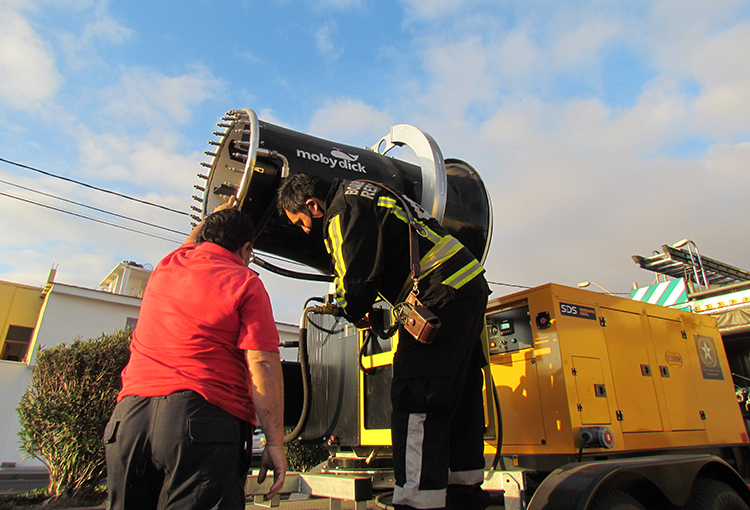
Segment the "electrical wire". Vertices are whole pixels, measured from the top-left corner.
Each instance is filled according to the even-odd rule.
[[[18,188],[52,198],[99,212],[125,219],[138,223],[178,234],[187,236],[189,234],[158,225],[140,220],[130,217],[109,211],[95,207],[48,193],[30,188],[24,186],[0,179],[0,182]]]
[[[110,190],[98,187],[79,181],[6,159],[0,157],[0,162],[26,169],[102,192],[107,193],[123,198],[186,216],[190,216],[188,212],[178,210]],[[119,214],[108,211],[43,192],[1,180],[0,182],[26,190],[107,214],[178,234],[187,235],[186,233],[178,231]],[[161,239],[177,243],[178,241],[123,226],[72,212],[0,192],[1,195],[30,203],[61,212],[104,224]],[[527,289],[533,287],[506,283],[489,281],[488,284]],[[288,261],[284,259],[265,254],[269,258]]]
[[[176,243],[179,243],[179,241],[136,229],[88,216],[52,206],[39,202],[27,199],[3,192],[0,192],[0,196],[3,196],[46,208],[56,211],[110,226],[160,239]]]
[[[520,285],[505,283],[499,282],[487,281],[488,284],[504,286],[510,287],[527,289],[531,289],[533,287]]]
[[[174,209],[158,204],[140,199],[107,189],[98,187],[79,181],[66,177],[54,174],[43,170],[19,163],[2,158],[0,158],[0,161],[5,163],[37,172],[42,174],[86,187],[92,189],[144,204],[163,209],[180,215],[191,216],[187,212]]]

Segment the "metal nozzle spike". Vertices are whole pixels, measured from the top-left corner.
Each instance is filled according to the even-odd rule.
[[[246,146],[250,146],[250,142],[249,141],[237,140],[235,143],[238,145]]]
[[[201,218],[199,216],[195,215],[192,215],[191,213],[190,218],[191,218],[197,221],[201,221]]]
[[[202,203],[203,201],[203,199],[195,195],[193,195],[192,198],[197,201]]]
[[[205,188],[200,186],[196,184],[195,186],[194,184],[194,188],[202,192],[205,192]]]
[[[200,208],[196,206],[192,205],[191,208],[191,210],[198,212],[202,212],[201,208]]]
[[[236,157],[247,160],[247,154],[238,152],[232,153],[233,157]]]
[[[221,146],[221,143],[216,141],[208,141],[208,144],[215,146]]]
[[[232,171],[239,173],[244,173],[244,168],[232,167],[228,167],[229,170]]]
[[[207,180],[208,178],[208,176],[198,173],[197,175],[196,173],[197,177],[198,177],[202,179]]]
[[[198,224],[196,222],[191,222],[190,224],[194,229]]]
[[[226,135],[226,132],[213,131],[212,134],[216,136],[223,137]]]
[[[224,128],[229,128],[233,125],[221,122],[216,124],[218,125],[216,126]]]
[[[217,153],[212,152],[208,151],[204,151],[204,155],[205,154],[212,157],[216,157],[217,155]]]
[[[203,166],[207,168],[211,168],[213,166],[209,163],[205,162],[200,162],[201,166]]]

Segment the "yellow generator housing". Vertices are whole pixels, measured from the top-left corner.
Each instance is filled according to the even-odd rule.
[[[611,430],[611,449],[599,448],[582,450],[584,455],[615,457],[636,452],[690,451],[747,444],[748,438],[735,395],[731,374],[715,319],[711,317],[556,284],[548,284],[489,301],[487,313],[490,365],[502,415],[502,456],[511,458],[515,466],[540,468],[541,456],[580,455],[581,442],[579,436],[582,427],[605,427]],[[495,453],[497,441],[487,440],[485,453]]]

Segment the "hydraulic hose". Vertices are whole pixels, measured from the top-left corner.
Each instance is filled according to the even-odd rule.
[[[300,365],[302,377],[303,405],[298,423],[292,431],[284,437],[284,443],[289,443],[295,440],[300,435],[306,424],[310,414],[311,400],[311,380],[307,346],[308,313],[318,307],[306,307],[300,322],[299,337],[299,353]]]
[[[493,390],[493,399],[496,407],[497,427],[497,444],[495,457],[492,466],[492,471],[496,470],[498,463],[501,463],[501,468],[505,471],[505,466],[502,460],[501,452],[503,440],[503,424],[499,396],[498,392],[490,371],[490,380]]]

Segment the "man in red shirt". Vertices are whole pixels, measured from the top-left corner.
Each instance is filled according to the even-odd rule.
[[[243,509],[245,505],[244,481],[249,467],[257,412],[267,443],[261,459],[259,482],[264,480],[268,469],[274,470],[274,482],[267,497],[272,498],[282,487],[287,466],[283,446],[283,380],[278,346],[279,339],[268,295],[257,274],[247,267],[251,257],[254,228],[248,215],[223,205],[195,228],[184,244],[161,260],[149,279],[130,349],[130,360],[122,374],[123,385],[117,405],[105,431],[110,506],[111,510],[176,509]]]

